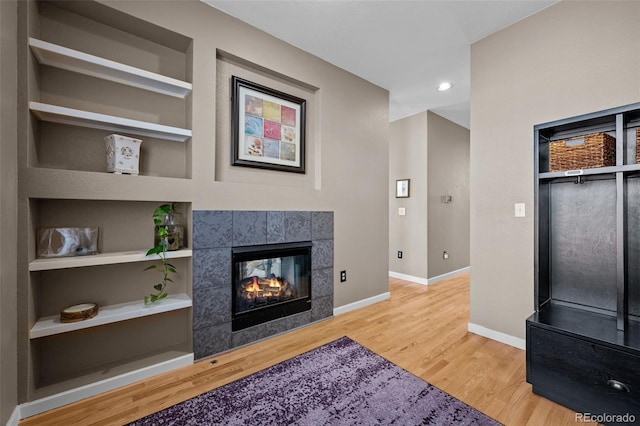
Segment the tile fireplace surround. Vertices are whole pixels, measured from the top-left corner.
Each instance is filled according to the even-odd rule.
[[[195,210],[193,214],[193,335],[195,359],[200,359],[276,334],[326,318],[333,315],[333,212],[305,211],[245,211]],[[294,242],[312,241],[312,287],[311,291],[312,309],[234,332],[231,331],[231,248],[235,247]]]

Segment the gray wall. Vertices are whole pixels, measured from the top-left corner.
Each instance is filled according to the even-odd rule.
[[[406,118],[394,121],[390,124],[389,185],[389,270],[394,272],[427,279],[427,202],[426,198],[427,190],[427,112],[422,112]],[[410,198],[395,198],[396,179],[410,179]],[[398,216],[398,207],[406,207],[406,216]],[[397,259],[397,250],[403,250],[403,259]]]
[[[412,276],[425,280],[469,266],[469,130],[454,123],[430,111],[425,111],[391,123],[389,166],[390,195],[389,210],[389,261],[390,271]],[[396,179],[410,178],[410,198],[395,198]],[[454,202],[446,205],[442,199],[445,194],[452,195]],[[406,207],[406,216],[398,216],[398,207]],[[447,251],[450,256],[448,260],[443,260],[442,251]],[[397,259],[397,250],[403,250],[403,259]]]
[[[335,286],[334,306],[339,306],[388,292],[388,232],[387,194],[381,188],[387,187],[388,177],[389,128],[388,119],[388,92],[311,55],[263,33],[198,1],[165,2],[125,2],[104,2],[118,9],[192,38],[193,44],[192,154],[190,158],[194,197],[193,210],[303,210],[334,211],[335,241],[334,283],[340,270],[347,270],[348,281]],[[304,95],[308,100],[308,127],[307,131],[308,173],[304,175],[240,168],[228,167],[229,128],[228,78],[221,79],[218,74],[225,76],[235,69],[245,77],[278,89]]]
[[[525,338],[525,320],[533,311],[533,125],[640,101],[640,1],[592,2],[564,1],[473,44],[471,50],[471,253],[471,322],[519,338]],[[526,218],[514,218],[515,202],[526,202]]]
[[[0,98],[1,102],[0,117],[0,233],[2,240],[0,247],[0,322],[1,326],[0,331],[0,424],[6,424],[17,403],[17,314],[16,310],[17,272],[16,250],[17,244],[17,142],[16,116],[17,94],[17,71],[15,66],[17,42],[17,3],[13,1],[0,1],[0,29],[1,33],[0,44]]]
[[[428,112],[428,153],[427,157],[428,183],[427,199],[428,213],[428,277],[433,278],[469,266],[470,227],[469,222],[469,173],[470,131],[432,112]],[[444,195],[452,195],[452,203],[444,203]],[[443,251],[447,251],[449,258],[443,259]]]

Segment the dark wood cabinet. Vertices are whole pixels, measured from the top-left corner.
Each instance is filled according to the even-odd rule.
[[[532,386],[534,392],[581,413],[604,416],[604,423],[615,424],[625,413],[633,416],[640,423],[640,165],[637,160],[640,120],[640,103],[534,126],[535,159],[535,313],[527,319],[527,380]],[[615,165],[585,169],[550,171],[550,143],[602,132],[615,138]]]
[[[611,344],[600,339],[589,338],[582,334],[566,331],[559,327],[548,326],[549,318],[544,318],[548,311],[534,315],[529,322],[527,329],[527,380],[532,383],[534,392],[557,402],[581,413],[604,414],[631,414],[640,420],[640,354],[637,350],[621,345]],[[571,321],[580,320],[583,312],[574,308],[562,307],[552,314],[559,314]],[[606,317],[600,318],[601,314],[591,314],[590,321],[602,321],[593,325],[597,328],[608,323],[612,328],[616,325]]]

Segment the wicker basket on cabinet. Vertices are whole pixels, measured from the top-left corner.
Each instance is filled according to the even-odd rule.
[[[549,143],[549,172],[555,172],[569,170],[595,168],[611,166],[615,166],[616,156],[616,138],[606,133],[594,133],[562,140],[553,141]]]

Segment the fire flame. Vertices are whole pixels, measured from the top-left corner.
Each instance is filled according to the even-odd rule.
[[[258,285],[257,281],[254,281],[244,289],[248,292],[254,292],[256,293],[260,291],[260,287]]]
[[[280,283],[275,279],[271,279],[269,285],[270,288],[275,288],[279,290],[281,287]]]
[[[251,282],[245,286],[244,290],[248,293],[253,293],[256,295],[259,293],[264,293],[261,295],[265,297],[272,296],[276,296],[280,293],[282,286],[278,279],[274,278],[270,279],[268,283],[268,287],[264,289],[264,283],[262,289],[257,279],[255,277]]]

